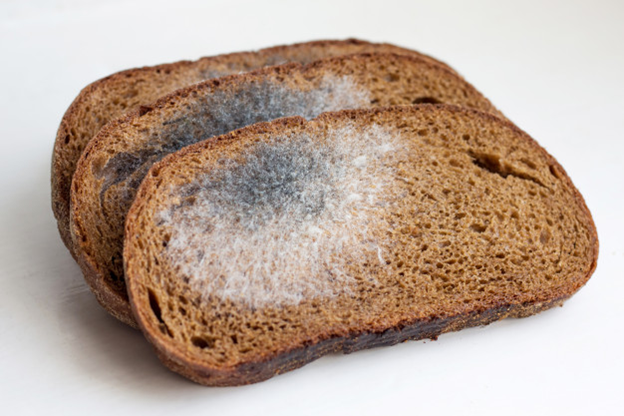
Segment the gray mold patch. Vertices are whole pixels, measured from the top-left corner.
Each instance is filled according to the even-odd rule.
[[[326,75],[316,88],[310,91],[293,90],[273,81],[249,82],[239,85],[236,90],[218,90],[211,94],[203,97],[174,119],[164,122],[160,133],[146,141],[142,149],[131,153],[118,154],[108,161],[99,178],[105,179],[100,195],[101,202],[110,187],[119,184],[124,184],[120,192],[129,204],[134,197],[136,189],[146,174],[150,166],[165,156],[191,144],[259,122],[272,120],[278,118],[298,115],[310,119],[324,112],[365,106],[369,103],[368,92],[358,87],[347,77],[338,77]]]
[[[211,200],[210,208],[214,210],[211,215],[230,216],[232,220],[245,230],[254,230],[272,221],[280,215],[286,215],[294,219],[301,219],[320,214],[326,206],[326,202],[333,192],[337,178],[343,174],[341,165],[334,154],[327,149],[315,149],[309,139],[290,142],[288,138],[277,146],[261,143],[246,158],[244,166],[228,160],[223,161],[224,168],[203,179],[201,183],[202,195]],[[181,193],[190,194],[185,188]]]
[[[334,296],[351,291],[355,283],[351,265],[375,262],[382,266],[386,242],[372,238],[369,229],[384,221],[384,208],[388,202],[383,187],[393,179],[394,169],[386,163],[391,153],[397,150],[399,137],[375,126],[363,132],[348,128],[332,132],[328,140],[320,140],[304,135],[271,138],[273,142],[257,144],[238,159],[223,160],[211,171],[190,184],[170,190],[172,199],[177,202],[163,210],[156,218],[160,226],[168,229],[172,236],[167,244],[167,259],[204,298],[229,299],[251,308],[297,304],[304,299]]]
[[[247,83],[236,91],[217,91],[208,97],[200,104],[200,117],[188,121],[202,128],[210,137],[226,133],[258,122],[271,120],[283,117],[298,115],[308,119],[313,118],[324,112],[360,107],[368,103],[368,93],[359,88],[347,77],[325,76],[317,88],[310,91],[294,90],[270,81]]]

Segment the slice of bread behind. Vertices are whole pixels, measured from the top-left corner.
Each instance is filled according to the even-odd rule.
[[[595,227],[583,200],[561,166],[533,140],[511,124],[484,113],[448,106],[418,106],[414,107],[328,113],[308,122],[301,118],[289,118],[256,125],[185,148],[153,166],[142,185],[127,218],[124,257],[130,300],[140,326],[168,368],[205,385],[235,385],[257,382],[301,366],[325,354],[393,344],[409,339],[421,339],[509,317],[525,317],[562,303],[586,283],[596,266],[598,244]]]
[[[390,54],[363,54],[321,60],[305,66],[290,64],[205,82],[179,91],[106,126],[86,148],[75,173],[72,189],[72,230],[76,255],[87,280],[103,306],[122,321],[133,324],[123,276],[122,249],[125,216],[141,180],[154,162],[184,146],[258,122],[293,115],[300,115],[311,118],[325,111],[352,108],[406,104],[417,102],[439,102],[459,104],[499,114],[490,102],[458,75],[420,58]]]
[[[348,54],[371,52],[386,52],[417,56],[431,63],[443,66],[450,70],[448,66],[432,58],[414,51],[389,44],[367,42],[353,39],[310,42],[269,48],[254,52],[243,52],[204,58],[194,61],[184,61],[162,65],[128,70],[117,73],[97,81],[84,88],[66,112],[59,127],[53,152],[52,169],[52,206],[62,239],[73,254],[69,229],[69,206],[71,181],[79,158],[85,146],[105,124],[142,105],[146,105],[167,94],[183,87],[209,79],[288,62],[308,63],[319,59]]]

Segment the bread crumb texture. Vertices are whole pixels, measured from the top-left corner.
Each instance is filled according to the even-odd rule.
[[[237,370],[250,363],[261,363],[327,340],[385,331],[460,316],[471,317],[515,307],[517,317],[537,312],[540,305],[569,297],[585,283],[595,266],[597,243],[594,226],[581,198],[557,162],[527,136],[512,125],[481,113],[444,106],[417,106],[411,109],[344,112],[322,116],[311,122],[268,124],[190,147],[155,166],[144,183],[128,219],[125,254],[129,291],[139,322],[171,368],[205,384],[234,384],[259,380],[314,359],[309,357],[255,376]],[[485,322],[476,320],[447,327],[445,331]],[[321,350],[325,353],[343,348],[339,344]],[[486,322],[508,315],[498,314]]]

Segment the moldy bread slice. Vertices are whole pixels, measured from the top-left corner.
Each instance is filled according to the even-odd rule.
[[[524,317],[561,304],[585,284],[595,269],[598,249],[595,226],[583,199],[561,166],[530,137],[510,123],[485,113],[452,106],[421,106],[326,113],[311,121],[296,117],[261,123],[185,148],[153,166],[142,184],[126,221],[124,260],[130,300],[138,323],[166,366],[195,381],[207,385],[236,385],[257,382],[299,367],[330,352],[345,352],[425,338],[510,317]]]

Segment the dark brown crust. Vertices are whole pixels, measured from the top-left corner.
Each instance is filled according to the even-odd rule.
[[[79,121],[79,111],[93,94],[128,77],[136,76],[142,73],[150,73],[180,70],[184,68],[190,68],[210,62],[218,63],[259,56],[277,56],[281,53],[296,48],[317,48],[344,47],[351,46],[388,48],[388,50],[418,56],[455,73],[448,65],[427,55],[397,46],[385,43],[373,43],[352,38],[344,40],[323,40],[271,47],[252,52],[239,52],[209,57],[204,57],[194,61],[187,60],[154,66],[149,66],[121,71],[110,75],[94,82],[85,87],[74,100],[64,115],[57,132],[52,158],[51,169],[51,194],[52,210],[57,221],[57,225],[62,241],[77,261],[69,228],[70,206],[70,187],[74,171],[67,176],[67,162],[63,156],[63,150],[66,145],[65,141]]]
[[[592,255],[586,275],[574,276],[555,293],[536,295],[531,301],[522,303],[512,300],[495,304],[488,307],[448,316],[431,316],[427,319],[405,321],[391,327],[361,327],[352,332],[344,334],[323,334],[303,346],[286,345],[282,351],[258,361],[249,362],[227,369],[208,368],[196,359],[168,343],[157,328],[150,323],[149,314],[141,304],[141,282],[135,282],[131,273],[128,279],[128,290],[132,307],[141,329],[152,344],[162,362],[170,369],[200,384],[211,386],[228,386],[248,384],[265,380],[279,374],[298,368],[327,354],[338,352],[349,353],[363,349],[396,344],[408,340],[435,338],[444,333],[487,324],[509,317],[519,318],[530,316],[555,306],[561,305],[586,283],[596,269],[598,254],[598,241],[595,225],[583,198],[563,169],[536,141],[510,122],[479,111],[448,105],[380,108],[367,110],[348,110],[323,114],[313,121],[348,119],[363,115],[374,115],[387,110],[405,114],[417,112],[433,111],[437,108],[470,113],[474,116],[497,121],[518,132],[520,139],[528,142],[536,151],[545,155],[572,191],[585,217],[583,222],[591,234]],[[192,145],[166,157],[153,166],[139,189],[135,202],[130,210],[126,224],[126,237],[135,233],[133,220],[149,191],[159,179],[160,170],[177,159],[209,149],[217,141],[231,140],[241,135],[258,134],[275,129],[307,123],[304,118],[292,117],[265,123],[259,123],[213,139]],[[132,261],[133,253],[127,244],[124,250],[124,260],[126,265]]]
[[[176,91],[159,99],[148,106],[136,109],[109,123],[101,129],[97,136],[90,141],[86,147],[77,166],[72,185],[70,212],[71,217],[69,222],[73,241],[73,253],[82,269],[86,279],[101,305],[113,315],[132,326],[136,326],[128,302],[126,293],[115,289],[106,282],[108,275],[99,272],[94,261],[86,252],[85,245],[81,238],[82,234],[79,223],[76,219],[84,209],[73,188],[78,188],[88,173],[88,155],[107,148],[106,137],[121,126],[126,124],[130,124],[149,112],[166,107],[195,93],[219,87],[236,84],[267,75],[287,75],[292,74],[295,68],[314,73],[320,65],[330,65],[346,58],[344,56],[323,59],[307,65],[293,63],[277,66],[261,68],[244,74],[232,75],[221,78],[208,80]],[[394,60],[399,59],[403,62],[409,62],[416,63],[424,68],[435,70],[450,78],[456,78],[473,96],[479,96],[485,107],[494,113],[503,116],[496,108],[471,85],[452,71],[434,64],[423,58],[416,56],[397,55],[390,53],[365,53],[346,56],[354,60],[371,58]]]
[[[199,365],[186,365],[178,362],[174,356],[155,348],[158,357],[168,368],[197,383],[208,386],[236,386],[257,383],[289,371],[294,370],[331,353],[352,353],[360,350],[393,345],[410,340],[435,339],[442,334],[467,328],[487,325],[501,319],[527,317],[557,306],[562,306],[567,297],[546,302],[524,305],[506,305],[484,311],[443,318],[433,318],[427,321],[417,321],[375,332],[371,331],[358,332],[339,337],[331,337],[310,345],[285,352],[263,362],[252,362],[242,365],[231,371],[221,371],[207,370]],[[156,342],[147,332],[146,334],[152,343]]]

